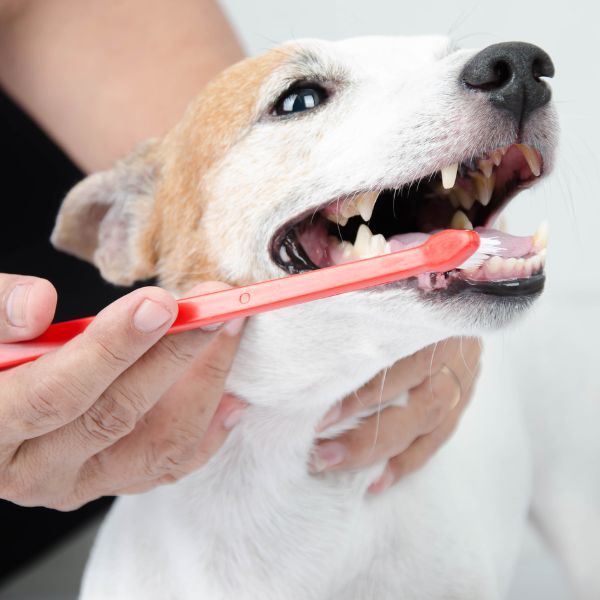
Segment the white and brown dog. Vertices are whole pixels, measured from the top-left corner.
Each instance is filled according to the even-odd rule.
[[[379,497],[364,494],[384,465],[351,474],[309,475],[307,468],[318,421],[335,403],[395,361],[443,338],[503,327],[526,310],[543,289],[545,239],[543,229],[534,236],[519,238],[495,231],[505,251],[471,272],[439,274],[260,315],[249,321],[228,385],[230,391],[252,404],[219,453],[200,471],[173,485],[138,496],[120,498],[104,524],[87,570],[82,593],[83,600],[237,600],[498,599],[506,596],[531,498],[529,444],[519,407],[510,393],[499,403],[483,394],[474,402],[457,434],[426,467]],[[181,294],[203,279],[218,279],[241,285],[411,246],[436,229],[475,227],[485,236],[511,197],[550,171],[558,132],[548,86],[540,78],[553,75],[552,61],[543,50],[525,43],[498,44],[479,51],[457,49],[447,39],[370,37],[332,43],[314,40],[294,42],[231,67],[204,90],[175,129],[160,140],[151,140],[111,171],[90,176],[68,194],[52,239],[57,246],[97,264],[106,280],[126,284],[156,275],[165,288]]]

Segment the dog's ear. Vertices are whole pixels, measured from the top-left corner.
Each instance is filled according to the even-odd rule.
[[[133,154],[116,165],[112,170],[96,173],[86,178],[71,190],[61,206],[51,238],[53,245],[59,249],[95,264],[105,279],[115,284],[130,285],[137,280],[149,278],[155,276],[155,261],[147,239],[150,217],[154,201],[154,189],[158,171],[157,142],[153,140],[139,147]]]

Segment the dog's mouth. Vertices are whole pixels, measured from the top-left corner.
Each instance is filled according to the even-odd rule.
[[[288,221],[273,238],[271,245],[271,257],[277,265],[291,274],[340,264],[409,248],[421,244],[434,232],[445,229],[474,229],[483,237],[494,237],[500,240],[501,254],[489,258],[478,268],[420,275],[417,281],[419,288],[425,291],[447,289],[454,284],[467,284],[471,290],[487,293],[516,295],[537,293],[543,288],[547,233],[543,224],[533,236],[513,236],[492,228],[502,211],[516,194],[532,185],[543,172],[543,157],[535,148],[521,143],[493,150],[487,155],[449,166],[429,176],[395,189],[371,190],[336,199],[317,209]]]

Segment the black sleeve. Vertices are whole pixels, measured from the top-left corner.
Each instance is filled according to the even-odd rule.
[[[48,241],[60,203],[65,194],[83,175],[78,169],[42,131],[0,91],[0,168],[2,184],[0,190],[0,272],[37,275],[48,279],[57,287],[59,295],[57,321],[95,314],[102,308],[129,290],[112,286],[103,281],[94,267],[55,251]],[[0,581],[28,562],[83,522],[109,505],[110,499],[105,498],[92,503],[77,511],[66,513],[40,508],[23,508],[0,500],[0,528],[4,551],[0,567]]]

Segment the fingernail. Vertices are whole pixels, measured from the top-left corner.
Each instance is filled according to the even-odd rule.
[[[393,474],[387,467],[381,476],[374,482],[369,486],[368,491],[370,493],[374,493],[374,494],[383,492],[391,486],[393,482]]]
[[[222,328],[224,324],[223,322],[217,322],[219,323],[214,323],[207,325],[201,327],[200,329],[207,332],[213,332],[218,330]]]
[[[340,420],[341,414],[341,405],[342,404],[338,403],[328,411],[318,424],[316,428],[317,431],[321,431],[327,428],[335,423]]]
[[[233,429],[241,420],[245,412],[246,408],[237,408],[231,411],[226,417],[223,422],[224,429],[229,430]]]
[[[439,372],[432,377],[432,386],[433,386],[439,383],[442,387],[448,381],[450,381],[453,388],[453,393],[450,405],[450,410],[453,410],[460,402],[462,394],[462,390],[460,381],[452,369],[446,365],[443,365]]]
[[[346,455],[346,449],[344,445],[338,442],[326,442],[316,447],[313,453],[309,467],[312,472],[317,473],[321,472],[329,468],[339,464],[343,461]]]
[[[230,321],[225,324],[224,330],[229,336],[234,337],[238,335],[241,331],[245,322],[245,318],[237,318]]]
[[[155,331],[161,327],[172,318],[171,312],[167,310],[165,306],[159,303],[149,299],[145,299],[140,305],[134,314],[133,321],[135,328],[142,333],[149,333]]]
[[[9,295],[6,302],[6,312],[9,323],[15,327],[25,327],[27,324],[27,299],[32,286],[31,284],[17,284],[13,289]]]

